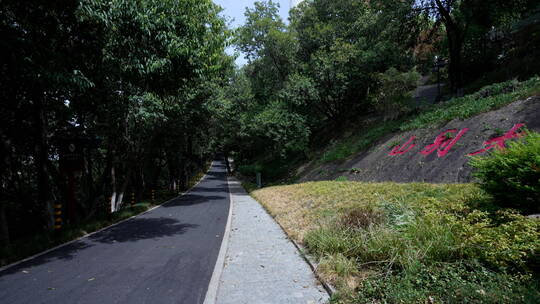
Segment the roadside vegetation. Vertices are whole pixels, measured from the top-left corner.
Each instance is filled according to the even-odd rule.
[[[326,181],[265,188],[252,193],[269,211],[293,239],[307,247],[309,253],[314,254],[319,262],[318,271],[323,278],[338,288],[334,303],[536,303],[540,300],[540,287],[538,281],[540,241],[540,221],[525,217],[514,211],[495,208],[491,205],[490,196],[473,184],[423,184],[369,183]]]
[[[530,132],[510,145],[506,150],[495,151],[485,156],[472,157],[478,184],[376,183],[329,181],[270,187],[252,192],[253,196],[263,204],[293,239],[303,244],[319,263],[317,270],[325,280],[337,287],[338,292],[334,297],[334,303],[538,303],[540,299],[540,221],[525,215],[539,211],[540,149],[540,133]]]
[[[5,0],[0,3],[0,30],[2,34],[0,66],[0,248],[4,249],[39,235],[51,235],[57,219],[73,227],[102,220],[97,217],[105,202],[113,212],[123,212],[130,204],[132,192],[139,203],[153,189],[167,189],[174,193],[186,188],[189,181],[219,149],[217,145],[213,95],[217,89],[227,85],[229,76],[234,70],[234,58],[224,53],[231,35],[218,6],[210,0],[140,0],[61,0],[57,1],[33,0],[29,1]],[[55,217],[57,203],[62,205],[61,219]],[[46,241],[37,241],[39,248]],[[127,214],[113,218],[124,218]]]
[[[144,199],[133,204],[127,203],[123,208],[116,212],[110,213],[110,205],[105,202],[102,204],[96,214],[88,219],[72,225],[68,225],[57,231],[45,231],[26,238],[19,239],[6,246],[0,247],[0,267],[17,261],[78,238],[139,214],[164,203],[178,196],[178,193],[175,193],[168,190],[156,190],[152,201],[152,193],[145,193]],[[204,175],[206,171],[201,171],[190,178],[187,185],[188,189],[195,185]],[[207,164],[206,169],[210,168]]]
[[[416,112],[398,120],[380,122],[364,126],[350,137],[341,138],[327,148],[319,158],[318,162],[323,163],[342,160],[370,147],[383,137],[394,132],[405,131],[423,128],[435,127],[440,124],[456,119],[466,119],[481,113],[495,110],[515,101],[525,99],[531,96],[540,95],[540,78],[536,76],[524,81],[512,80],[483,87],[477,92],[463,97],[455,98],[440,104],[431,105],[424,108],[419,108]]]
[[[234,44],[247,60],[247,64],[237,69],[216,100],[220,110],[216,115],[221,123],[223,148],[233,156],[240,172],[248,179],[254,179],[255,171],[261,172],[266,183],[286,179],[291,180],[294,169],[310,161],[312,165],[344,159],[369,147],[380,138],[393,132],[428,127],[456,118],[464,118],[501,107],[513,101],[540,93],[539,67],[540,7],[536,0],[510,1],[383,0],[367,1],[344,0],[304,0],[290,12],[288,23],[280,17],[276,1],[260,1],[245,10],[246,21],[236,30]],[[415,89],[422,84],[435,84],[441,79],[442,91],[435,96],[415,98]]]

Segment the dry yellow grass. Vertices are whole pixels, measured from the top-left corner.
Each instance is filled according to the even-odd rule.
[[[323,181],[264,188],[251,193],[269,212],[295,241],[302,243],[305,235],[309,231],[325,225],[348,210],[355,208],[369,206],[375,206],[383,202],[412,204],[416,205],[429,204],[440,204],[450,208],[456,204],[480,195],[480,190],[472,184],[437,184],[415,183],[404,184],[394,183],[373,183],[351,182]]]
[[[515,298],[515,294],[527,293],[534,299],[540,298],[536,285],[525,276],[508,276],[504,271],[494,272],[483,267],[511,267],[527,273],[527,261],[532,260],[539,248],[538,237],[540,230],[539,224],[535,221],[507,210],[491,210],[491,198],[474,184],[380,183],[368,183],[341,181],[325,181],[264,188],[251,193],[274,217],[294,240],[304,245],[318,262],[317,271],[321,278],[337,288],[336,303],[424,303],[431,297],[446,299],[448,289],[458,289],[464,291],[450,302],[474,302],[478,295],[474,290],[482,290],[493,299]]]

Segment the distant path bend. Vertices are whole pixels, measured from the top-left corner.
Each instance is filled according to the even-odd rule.
[[[151,211],[109,228],[71,243],[0,272],[0,303],[19,303],[180,303],[195,304],[203,302],[219,251],[230,207],[225,165],[223,161],[214,161],[208,173],[201,182],[187,193]]]

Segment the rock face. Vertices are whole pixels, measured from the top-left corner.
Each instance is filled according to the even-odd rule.
[[[392,134],[381,140],[369,150],[360,153],[342,162],[329,164],[315,168],[307,168],[300,175],[300,181],[327,180],[332,180],[340,176],[345,176],[350,180],[373,182],[384,181],[407,182],[428,182],[439,183],[470,182],[472,178],[471,173],[472,169],[468,164],[469,154],[483,155],[496,145],[503,144],[513,138],[525,128],[536,131],[540,131],[540,95],[525,100],[517,101],[498,110],[487,112],[465,120],[454,120],[434,128],[416,130]]]

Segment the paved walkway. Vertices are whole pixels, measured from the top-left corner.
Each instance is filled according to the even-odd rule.
[[[216,304],[236,304],[247,303],[251,304],[276,303],[282,304],[291,303],[327,303],[328,295],[317,281],[309,267],[300,255],[295,246],[289,241],[284,233],[271,216],[268,215],[261,205],[248,195],[236,180],[232,179],[230,183],[230,189],[233,201],[233,211],[230,234],[225,265],[219,283]]]
[[[423,103],[432,104],[436,104],[439,92],[438,84],[425,85],[429,81],[429,76],[423,76],[419,82],[419,86],[415,89],[414,95],[416,106],[420,106]],[[441,91],[444,87],[444,83],[441,83]]]

